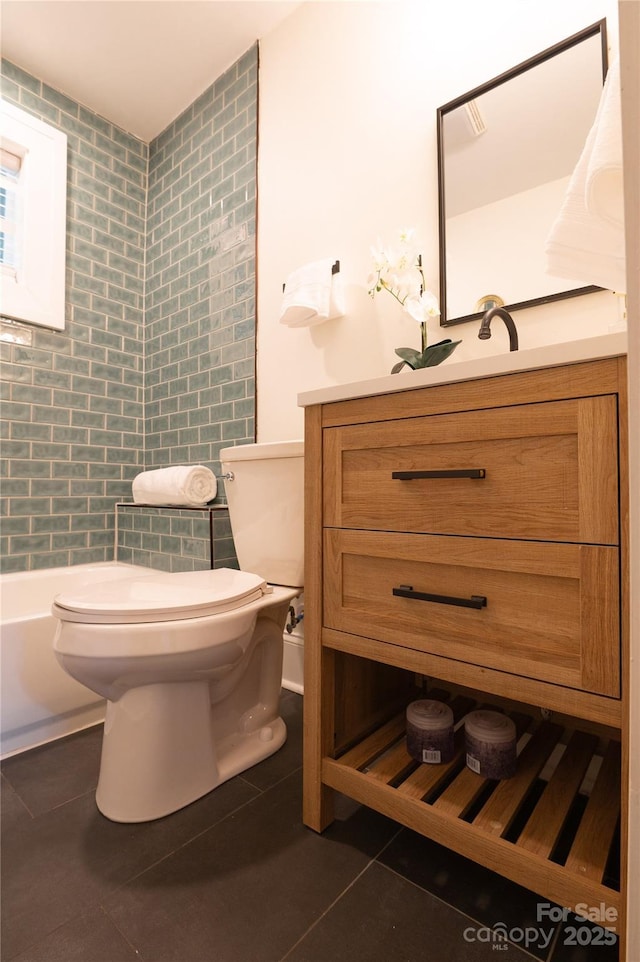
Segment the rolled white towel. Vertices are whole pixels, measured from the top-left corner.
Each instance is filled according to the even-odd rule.
[[[132,483],[133,502],[154,505],[202,507],[215,498],[217,490],[217,482],[214,474],[208,467],[201,465],[192,466],[175,466],[142,472],[135,477]]]

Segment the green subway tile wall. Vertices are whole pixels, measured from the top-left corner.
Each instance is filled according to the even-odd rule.
[[[13,325],[26,343],[2,343],[2,529],[0,551],[4,572],[110,560],[114,557],[115,502],[131,498],[131,480],[140,469],[179,463],[204,463],[219,473],[219,448],[255,439],[255,188],[258,46],[233,65],[149,146],[5,60],[2,64],[3,97],[64,131],[68,137],[68,191],[66,329],[62,333],[26,325]],[[151,565],[173,571],[210,566],[194,536],[164,541],[160,551],[144,549]],[[219,519],[215,556],[236,564],[230,534]]]
[[[257,47],[253,48],[194,102],[181,116],[150,145],[149,168],[145,350],[146,365],[145,406],[146,461],[149,467],[180,463],[206,463],[219,474],[219,450],[226,445],[255,439],[255,278]]]

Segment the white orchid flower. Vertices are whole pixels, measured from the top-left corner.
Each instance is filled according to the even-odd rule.
[[[413,244],[415,238],[416,232],[414,228],[406,228],[398,230],[399,238],[401,243],[409,246]]]
[[[389,262],[387,253],[383,247],[381,241],[378,239],[376,247],[371,246],[371,254],[373,261],[373,267],[376,273],[381,271],[388,267]]]
[[[413,229],[399,230],[393,246],[384,247],[378,238],[376,246],[372,247],[373,269],[367,280],[368,293],[372,297],[381,290],[386,290],[421,327],[422,351],[426,352],[427,324],[428,319],[439,316],[440,312],[437,300],[434,294],[424,289],[425,285],[422,261]]]
[[[425,291],[418,295],[409,295],[405,300],[403,306],[405,311],[415,320],[420,323],[426,323],[428,319],[439,316],[440,312],[438,302],[434,294],[429,291]]]
[[[415,230],[400,230],[394,246],[386,248],[378,241],[377,247],[371,247],[374,269],[367,279],[368,293],[372,298],[382,290],[387,291],[420,326],[421,349],[402,347],[394,351],[402,359],[393,366],[391,373],[397,373],[405,366],[417,370],[439,364],[450,356],[460,342],[445,339],[429,348],[427,341],[429,319],[440,316],[440,311],[437,299],[431,291],[425,289],[426,284],[421,254],[415,238]]]

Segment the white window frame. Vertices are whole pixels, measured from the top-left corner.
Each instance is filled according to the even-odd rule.
[[[19,268],[16,273],[0,271],[0,313],[5,317],[64,331],[65,323],[66,196],[67,168],[67,137],[63,132],[4,100],[0,100],[2,145],[7,149],[22,155],[21,176],[22,209]]]

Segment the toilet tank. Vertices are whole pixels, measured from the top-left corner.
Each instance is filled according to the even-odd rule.
[[[257,574],[272,584],[296,587],[304,585],[304,441],[292,441],[250,444],[224,448],[220,453],[223,474],[233,474],[233,479],[224,480],[233,537],[239,565],[242,570]]]

